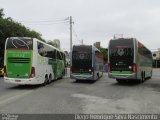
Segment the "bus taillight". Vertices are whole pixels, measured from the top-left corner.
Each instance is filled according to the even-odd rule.
[[[30,77],[31,78],[35,77],[35,67],[32,67]]]
[[[90,70],[89,68],[89,73],[92,74],[94,73],[94,68],[93,66]]]
[[[137,68],[135,63],[134,65],[133,63],[132,68],[132,72],[134,72],[135,73]]]
[[[87,71],[91,74],[94,73],[94,68],[92,66],[92,68]]]
[[[108,72],[110,72],[110,63],[108,63]]]
[[[4,76],[7,77],[8,77],[7,73],[6,66],[4,66]]]

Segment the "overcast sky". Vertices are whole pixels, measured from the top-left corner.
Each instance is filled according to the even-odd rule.
[[[37,31],[41,33],[43,38],[46,40],[60,39],[62,49],[69,50],[70,46],[69,37],[69,24],[63,20],[72,15],[74,22],[73,26],[74,30],[73,35],[73,44],[80,44],[80,40],[82,40],[83,38],[84,44],[92,44],[95,42],[101,42],[101,47],[107,47],[110,39],[112,39],[114,34],[123,34],[123,37],[132,37],[136,38],[140,41],[151,50],[160,48],[160,0],[0,0],[0,8],[4,8],[5,17],[12,17],[15,21],[22,22],[25,26]]]

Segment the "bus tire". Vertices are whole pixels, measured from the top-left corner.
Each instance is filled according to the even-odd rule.
[[[78,79],[75,80],[77,83],[81,81]]]
[[[121,79],[117,79],[115,80],[119,83],[122,83],[125,82]]]
[[[48,81],[48,83],[51,83],[52,81],[52,75],[50,74]]]
[[[141,75],[140,83],[143,83],[144,81],[144,72],[142,72]]]
[[[98,72],[97,75],[97,79],[101,78],[100,77]]]
[[[48,82],[48,77],[46,76],[44,81],[43,86],[46,86]]]

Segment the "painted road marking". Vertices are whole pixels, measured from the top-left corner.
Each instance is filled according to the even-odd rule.
[[[16,100],[29,94],[34,91],[32,90],[28,91],[22,91],[24,92],[20,91],[16,92],[5,95],[1,97],[0,98],[0,106],[2,106],[6,104],[10,103]]]

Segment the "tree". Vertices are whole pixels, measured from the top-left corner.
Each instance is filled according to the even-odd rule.
[[[104,63],[107,63],[108,61],[108,50],[109,49],[100,47],[100,51],[101,51],[103,55]]]
[[[59,49],[60,49],[60,40],[58,39],[53,39],[55,40],[51,40],[47,42],[49,44]]]
[[[0,18],[3,18],[4,14],[3,9],[0,9]]]
[[[12,19],[11,17],[5,18],[4,17],[5,14],[3,13],[3,9],[0,9],[0,61],[1,59],[0,63],[0,67],[4,66],[3,65],[3,60],[2,62],[4,55],[4,49],[6,38],[11,37],[31,37],[36,38],[45,42],[45,40],[40,36],[43,36],[39,33],[33,30],[31,30],[20,23],[17,22]]]
[[[4,15],[3,10],[4,9],[0,9],[0,50],[4,50],[4,46],[6,38],[11,37],[31,37],[36,38],[40,40],[45,41],[41,36],[42,36],[41,34],[33,30],[31,30],[28,28],[27,28],[23,25],[22,24],[15,21],[10,17],[6,18],[3,18]]]

